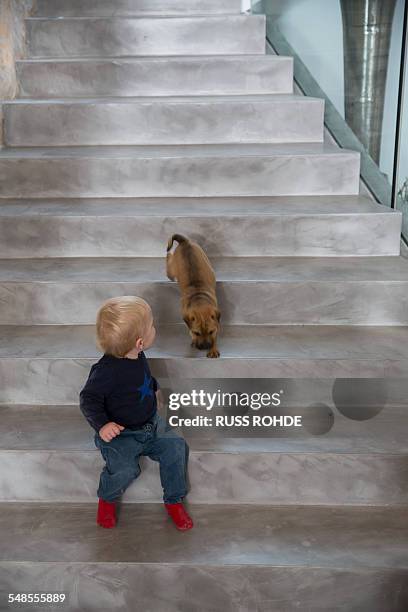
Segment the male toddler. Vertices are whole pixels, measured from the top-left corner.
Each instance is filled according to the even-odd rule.
[[[88,379],[80,394],[80,409],[91,426],[95,429],[94,442],[101,452],[106,464],[101,473],[97,494],[99,498],[97,517],[97,523],[103,527],[110,528],[116,525],[115,503],[131,483],[140,474],[139,457],[143,454],[160,463],[160,474],[165,508],[179,530],[189,530],[194,524],[180,501],[187,495],[186,481],[189,446],[160,416],[157,411],[158,382],[151,375],[149,366],[143,350],[152,346],[156,334],[151,308],[144,299],[134,296],[123,296],[107,300],[98,311],[96,325],[98,343],[104,354],[100,360],[92,366]]]

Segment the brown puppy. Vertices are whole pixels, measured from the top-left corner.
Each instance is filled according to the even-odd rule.
[[[201,350],[208,350],[207,357],[216,358],[220,355],[216,345],[219,323],[221,314],[218,308],[216,293],[216,281],[214,271],[206,254],[198,244],[179,234],[175,234],[168,240],[167,253],[167,275],[170,280],[177,280],[181,291],[181,302],[183,319],[189,328],[193,346]],[[173,254],[169,252],[175,240],[179,243]]]

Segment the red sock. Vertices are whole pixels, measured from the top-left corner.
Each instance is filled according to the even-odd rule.
[[[193,528],[193,521],[184,508],[182,502],[169,504],[165,503],[166,510],[179,530],[187,530]]]
[[[99,499],[98,509],[97,516],[97,524],[101,526],[106,528],[110,528],[115,527],[116,523],[115,502],[108,502],[100,498]]]

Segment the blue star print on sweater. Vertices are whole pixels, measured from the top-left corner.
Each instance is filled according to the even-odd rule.
[[[80,394],[80,409],[91,426],[97,432],[108,422],[113,421],[130,429],[135,429],[150,421],[157,411],[156,392],[159,387],[155,378],[151,374],[147,359],[142,351],[137,359],[119,358],[105,354],[97,363],[93,364],[88,378]]]
[[[153,395],[153,392],[151,388],[152,378],[152,377],[147,375],[145,371],[143,384],[139,387],[137,389],[141,395],[141,401],[143,401],[146,396]]]

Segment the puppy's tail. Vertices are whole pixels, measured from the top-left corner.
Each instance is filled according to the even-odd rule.
[[[167,247],[167,253],[172,248],[174,240],[175,241],[176,241],[180,244],[184,242],[187,242],[188,240],[185,236],[178,234],[173,234],[171,238],[169,239]]]

